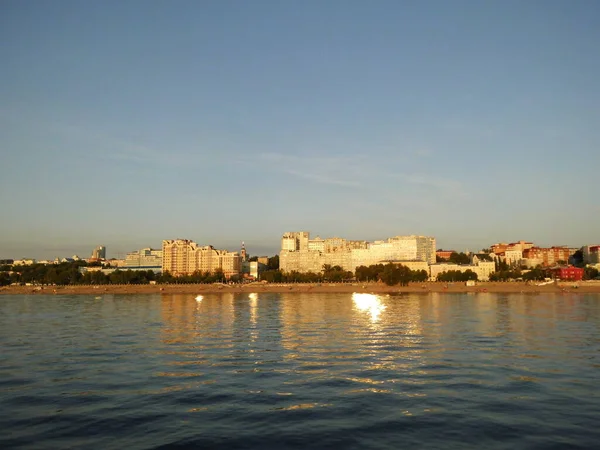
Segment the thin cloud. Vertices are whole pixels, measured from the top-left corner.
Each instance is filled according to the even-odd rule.
[[[84,126],[77,126],[69,124],[50,124],[49,129],[69,140],[98,151],[86,153],[85,156],[93,155],[94,157],[149,166],[172,167],[188,167],[192,164],[201,164],[196,155],[181,155],[181,152],[168,151],[157,149],[143,143],[135,142],[117,137],[105,132]]]
[[[446,197],[450,195],[463,197],[467,196],[465,189],[460,181],[428,174],[416,173],[399,173],[390,171],[389,166],[394,163],[389,161],[385,164],[368,159],[362,156],[329,156],[325,157],[313,156],[299,156],[276,153],[261,153],[256,158],[261,166],[273,171],[282,172],[313,183],[350,187],[379,186],[382,179],[394,179],[412,185],[419,185],[434,191],[439,195]]]
[[[316,173],[305,173],[293,170],[286,170],[286,173],[320,183],[327,184],[337,185],[342,186],[351,186],[353,187],[360,186],[360,183],[353,181],[349,181],[341,179],[334,178]]]
[[[431,175],[421,174],[408,174],[403,177],[406,182],[415,185],[425,186],[426,187],[432,189],[446,197],[451,196],[458,196],[464,198],[469,196],[468,192],[460,181],[453,179]]]
[[[426,148],[419,148],[415,150],[414,155],[421,158],[427,158],[431,156],[433,152],[430,149]]]
[[[115,160],[132,162],[138,164],[166,167],[181,167],[188,166],[192,163],[197,163],[193,159],[174,156],[166,152],[153,149],[144,145],[137,144],[121,141],[114,141],[112,144],[113,151],[106,154],[107,158]]]
[[[263,167],[266,167],[271,170],[283,171],[284,173],[316,183],[350,187],[357,187],[362,185],[364,181],[364,173],[361,173],[361,168],[364,161],[362,157],[323,157],[305,156],[301,157],[276,153],[263,153],[258,155],[258,159]]]

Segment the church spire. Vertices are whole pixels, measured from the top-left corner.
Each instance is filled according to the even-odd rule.
[[[241,246],[241,256],[242,262],[246,262],[248,257],[247,255],[247,251],[246,250],[244,241],[242,241]]]

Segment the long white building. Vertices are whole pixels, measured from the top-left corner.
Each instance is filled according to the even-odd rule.
[[[125,267],[158,267],[162,265],[162,256],[163,252],[160,250],[149,248],[143,248],[138,251],[130,252],[126,255],[125,262]]]
[[[302,272],[321,272],[324,265],[340,266],[345,270],[354,271],[356,267],[366,266],[393,261],[421,261],[431,264],[435,263],[435,238],[415,235],[407,236],[396,236],[383,241],[377,241],[373,242],[348,240],[337,237],[322,239],[318,237],[311,241],[309,232],[303,231],[299,232],[288,232],[283,235],[281,243],[280,262],[280,269],[285,272],[297,271]]]

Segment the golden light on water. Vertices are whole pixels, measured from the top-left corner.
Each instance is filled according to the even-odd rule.
[[[369,314],[372,322],[377,322],[380,318],[381,313],[387,308],[382,302],[380,296],[374,294],[362,293],[353,293],[352,298],[355,307],[360,311]]]
[[[250,320],[253,325],[257,324],[256,323],[257,317],[257,308],[258,294],[256,293],[250,293],[249,296],[250,316]]]

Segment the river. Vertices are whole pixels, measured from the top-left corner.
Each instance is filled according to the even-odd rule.
[[[401,295],[286,293],[238,294],[190,295],[2,296],[0,307],[0,448],[47,449],[79,448],[92,449],[246,448],[267,449],[307,448],[372,449],[430,448],[445,449],[596,449],[600,439],[600,294],[411,294]]]

